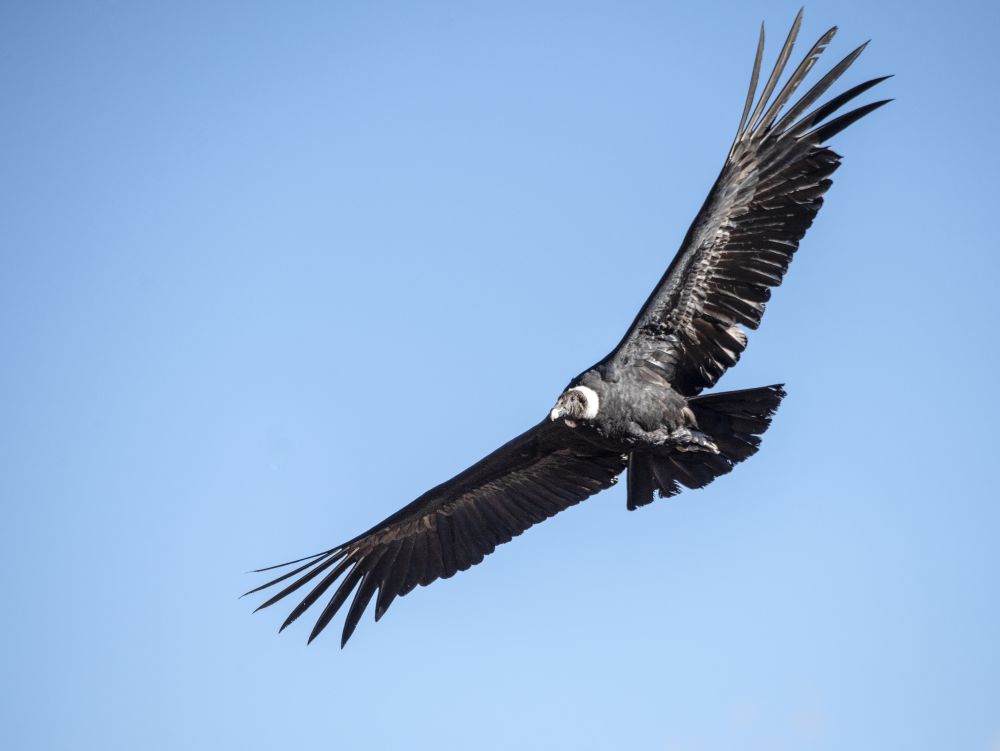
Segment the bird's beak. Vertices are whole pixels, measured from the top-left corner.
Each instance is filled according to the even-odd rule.
[[[555,421],[559,419],[564,413],[561,407],[557,405],[550,412],[550,421]]]

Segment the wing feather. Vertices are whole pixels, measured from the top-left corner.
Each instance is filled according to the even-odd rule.
[[[414,544],[414,537],[409,537],[401,540],[398,554],[386,571],[383,580],[380,584],[378,597],[376,601],[375,620],[379,620],[395,598],[403,589],[405,578],[410,566]]]
[[[754,124],[758,119],[769,99],[791,55],[803,18],[804,9],[800,9],[787,36],[771,74],[768,79],[747,126],[749,131],[756,131],[758,126]]]
[[[683,395],[693,396],[714,385],[725,371],[737,362],[748,341],[739,327],[757,329],[773,288],[780,285],[799,243],[818,212],[841,158],[824,143],[854,122],[887,103],[879,100],[828,120],[838,109],[886,78],[865,81],[806,114],[802,115],[836,82],[865,49],[864,44],[849,53],[779,117],[837,31],[835,27],[822,34],[772,100],[773,94],[791,55],[802,17],[800,10],[752,112],[750,108],[759,74],[763,35],[755,57],[751,85],[738,132],[723,169],[673,261],[620,343],[601,364],[633,366],[659,374]]]
[[[822,53],[838,31],[836,27],[832,27],[820,37],[797,67],[773,102],[757,124],[754,130],[767,130],[779,113],[781,109],[793,95],[817,61]]]
[[[748,117],[756,92],[765,44],[765,30],[762,22],[759,34],[758,41],[752,73],[744,108],[733,146],[734,148],[743,132],[748,120]]]
[[[354,591],[343,626],[342,645],[349,639],[374,596],[376,619],[380,619],[397,596],[474,566],[497,547],[532,526],[614,484],[624,467],[623,457],[580,440],[570,428],[545,420],[454,478],[428,492],[359,537],[307,560],[305,564],[250,591],[257,592],[292,578],[291,582],[257,608],[269,607],[324,575],[292,610],[281,628],[288,626],[325,595],[339,580],[339,585],[322,610],[310,634],[310,642],[320,634]]]

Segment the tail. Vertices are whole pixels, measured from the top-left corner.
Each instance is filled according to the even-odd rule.
[[[710,394],[689,399],[688,404],[695,416],[698,430],[711,438],[720,452],[668,450],[664,453],[632,452],[629,457],[627,486],[628,494],[627,507],[631,510],[652,502],[657,491],[661,497],[670,497],[680,492],[682,486],[694,489],[704,487],[718,477],[731,471],[735,465],[757,452],[761,441],[760,437],[766,430],[785,393],[782,384],[767,387]]]

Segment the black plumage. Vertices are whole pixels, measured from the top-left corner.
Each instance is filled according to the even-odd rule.
[[[791,99],[837,30],[824,33],[775,94],[803,18],[800,11],[759,97],[757,93],[764,45],[762,26],[748,93],[737,133],[721,172],[671,264],[619,344],[605,359],[572,380],[546,419],[453,478],[432,489],[358,537],[319,554],[261,571],[290,566],[291,570],[250,591],[281,587],[257,609],[265,608],[307,587],[305,595],[286,618],[282,630],[329,593],[309,638],[316,638],[353,593],[343,627],[342,644],[349,638],[374,597],[374,619],[379,620],[397,596],[470,567],[526,529],[614,484],[626,467],[629,510],[689,488],[703,487],[757,451],[761,437],[785,393],[780,386],[701,395],[738,361],[748,341],[743,328],[757,329],[773,287],[779,286],[800,241],[819,210],[841,158],[824,144],[828,139],[887,101],[867,104],[830,119],[840,108],[885,78],[867,81],[807,112],[856,59],[865,45],[848,54],[793,104]]]

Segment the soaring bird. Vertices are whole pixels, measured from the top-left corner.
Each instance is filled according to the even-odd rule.
[[[549,413],[540,422],[456,476],[430,490],[361,535],[324,552],[259,571],[295,567],[246,594],[285,584],[257,609],[266,608],[310,586],[280,627],[285,629],[338,584],[324,604],[308,638],[311,643],[354,592],[343,626],[341,647],[347,642],[376,592],[375,619],[379,621],[396,597],[468,568],[533,525],[609,487],[627,470],[627,507],[631,510],[687,489],[702,488],[754,453],[785,393],[780,385],[703,395],[738,361],[747,344],[745,329],[757,329],[773,287],[780,285],[798,245],[817,213],[842,158],[826,145],[833,136],[890,100],[877,101],[830,117],[888,76],[866,81],[810,110],[860,55],[867,43],[852,51],[793,103],[793,96],[838,30],[833,27],[819,38],[775,95],[803,19],[800,10],[759,97],[757,91],[764,45],[762,24],[748,91],[737,132],[721,171],[671,263],[620,342],[606,357],[570,381]]]

